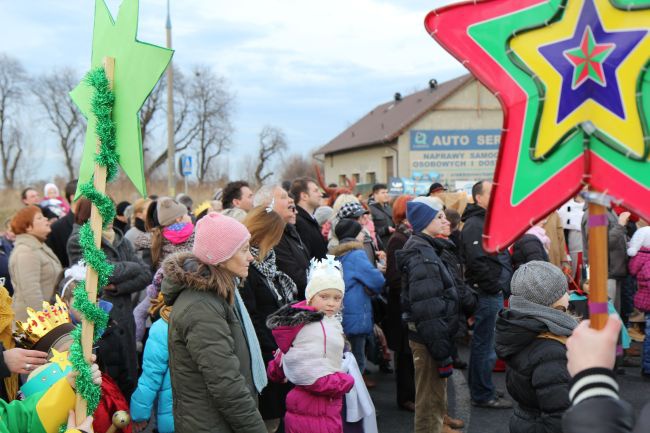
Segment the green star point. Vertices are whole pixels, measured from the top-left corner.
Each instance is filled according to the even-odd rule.
[[[140,193],[146,196],[146,188],[140,124],[138,112],[171,61],[173,50],[138,41],[137,36],[139,0],[123,0],[115,22],[104,0],[96,0],[91,63],[91,68],[102,67],[105,56],[115,58],[115,69],[113,81],[113,90],[115,97],[113,116],[116,126],[116,149],[121,167]],[[97,137],[95,131],[96,120],[91,111],[92,88],[86,83],[82,81],[70,94],[72,98],[88,121],[79,177],[79,184],[86,182],[93,176],[95,154]]]

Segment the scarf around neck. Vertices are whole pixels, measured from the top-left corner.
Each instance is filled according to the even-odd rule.
[[[570,336],[577,325],[577,320],[568,314],[550,307],[543,306],[532,302],[520,296],[512,295],[509,302],[509,308],[527,315],[536,319],[547,325],[550,332],[559,336]]]
[[[255,259],[252,263],[255,268],[265,277],[270,288],[277,301],[278,306],[282,306],[293,301],[294,297],[297,293],[297,287],[294,281],[287,275],[283,272],[277,269],[275,252],[272,248],[264,259],[260,261],[259,254],[260,252],[258,247],[250,246],[251,253]],[[281,292],[278,291],[278,285]]]
[[[187,241],[192,234],[194,230],[194,225],[190,222],[188,223],[176,223],[169,226],[163,228],[162,233],[165,238],[170,242],[175,245],[177,245]]]

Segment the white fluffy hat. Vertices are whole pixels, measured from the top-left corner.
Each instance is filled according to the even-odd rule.
[[[641,248],[650,248],[650,226],[646,226],[641,228],[636,231],[629,242],[629,246],[627,251],[628,255],[632,257],[636,255]]]
[[[342,264],[332,255],[327,255],[325,259],[320,260],[312,259],[308,277],[308,281],[305,293],[308,304],[313,296],[322,291],[331,289],[338,290],[344,295],[345,293],[345,285],[342,272]]]

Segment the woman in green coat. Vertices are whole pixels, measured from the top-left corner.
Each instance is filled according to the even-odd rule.
[[[169,320],[169,363],[171,375],[175,429],[176,433],[194,433],[209,432],[266,433],[265,425],[257,407],[257,396],[266,384],[266,372],[255,332],[245,307],[236,289],[239,278],[246,278],[252,257],[249,248],[250,235],[245,226],[233,219],[213,212],[207,215],[197,223],[192,253],[180,253],[170,256],[164,261],[162,291],[165,304],[173,307]]]

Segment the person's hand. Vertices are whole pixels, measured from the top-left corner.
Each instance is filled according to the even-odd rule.
[[[393,233],[394,233],[396,229],[393,227],[389,226],[388,228],[388,232],[392,234]]]
[[[147,426],[149,421],[147,420],[138,422],[134,421],[132,422],[133,428],[136,433],[145,430]]]
[[[380,250],[381,251],[377,251],[376,255],[378,259],[378,260],[386,262],[386,254],[385,252]]]
[[[16,348],[5,350],[3,353],[4,362],[11,373],[18,374],[28,374],[35,369],[44,364],[47,363],[47,358],[48,354],[45,352]]]
[[[568,370],[571,376],[574,376],[582,371],[591,368],[606,368],[611,369],[614,367],[616,355],[616,347],[621,327],[621,319],[617,316],[609,316],[606,326],[601,330],[597,330],[589,328],[590,320],[583,320],[574,330],[572,335],[568,339],[566,344],[567,350]]]
[[[618,218],[618,223],[623,226],[625,226],[627,223],[631,215],[630,212],[626,211],[625,211],[621,213]]]
[[[92,354],[91,357],[91,361],[92,363],[91,368],[92,380],[95,385],[101,386],[102,380],[102,374],[97,364],[95,363],[96,359],[96,355]],[[78,373],[77,371],[71,371],[66,377],[72,388],[76,390],[76,385],[75,380]]]
[[[86,432],[91,432],[92,430],[93,417],[91,416],[86,417],[82,423],[78,425],[76,423],[76,418],[74,410],[70,410],[68,419],[67,428],[68,430],[77,429]]]

